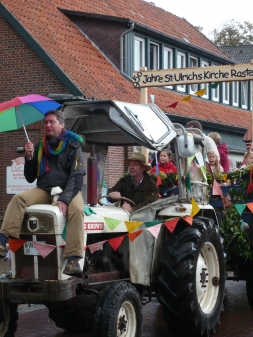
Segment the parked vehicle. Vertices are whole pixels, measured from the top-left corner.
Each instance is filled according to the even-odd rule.
[[[111,336],[140,337],[142,324],[142,306],[145,296],[155,292],[163,308],[163,316],[167,323],[169,330],[180,336],[209,336],[219,321],[223,303],[225,279],[225,256],[216,213],[208,200],[208,185],[205,179],[203,153],[203,140],[201,136],[187,133],[182,125],[172,123],[155,104],[142,105],[115,101],[94,101],[90,102],[67,102],[62,108],[66,118],[76,119],[72,130],[87,139],[82,147],[84,157],[87,162],[88,172],[84,179],[82,194],[90,214],[85,216],[84,227],[85,247],[84,258],[79,261],[83,269],[82,278],[69,277],[62,273],[66,262],[63,258],[64,240],[62,236],[67,219],[53,205],[35,205],[28,207],[22,225],[20,239],[27,243],[11,255],[12,267],[12,279],[1,279],[0,335],[4,337],[14,336],[17,325],[17,306],[24,303],[45,304],[49,310],[49,316],[58,327],[71,331],[91,329],[94,337]],[[178,169],[177,189],[173,189],[163,198],[130,214],[113,204],[100,205],[97,200],[101,190],[108,146],[137,146],[137,144],[153,150],[160,150],[169,145],[173,147],[176,165]],[[36,240],[56,247],[45,259],[37,252],[33,244]],[[144,230],[131,242],[126,224],[128,221],[141,223],[135,231]],[[157,238],[146,229],[154,222],[162,224]],[[120,247],[115,252],[109,241],[124,235]],[[165,224],[175,218],[179,218],[175,230],[168,230]],[[192,199],[196,202],[198,210],[189,225],[192,213]],[[91,246],[101,242],[101,247],[93,252]],[[191,176],[191,188],[186,184]]]

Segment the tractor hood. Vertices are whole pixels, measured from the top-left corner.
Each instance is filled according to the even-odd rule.
[[[94,144],[105,144],[109,146],[122,145],[139,145],[156,150],[160,150],[166,146],[177,134],[172,123],[157,105],[153,104],[135,104],[117,101],[79,101],[75,102],[69,102],[64,104],[61,109],[64,113],[65,119],[75,118],[76,120],[71,130],[85,137],[87,143]]]

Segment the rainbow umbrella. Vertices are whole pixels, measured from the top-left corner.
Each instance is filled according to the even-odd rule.
[[[15,130],[19,129],[23,126],[28,142],[29,140],[25,126],[39,121],[44,119],[44,114],[50,110],[58,109],[62,105],[47,97],[35,94],[29,94],[31,95],[16,97],[3,103],[0,103],[0,132]]]

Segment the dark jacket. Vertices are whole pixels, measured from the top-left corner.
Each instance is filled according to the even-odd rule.
[[[229,150],[227,148],[226,143],[224,143],[217,146],[220,157],[220,164],[223,168],[224,172],[229,172],[229,161],[228,156]]]
[[[37,177],[38,150],[39,142],[35,147],[34,155],[32,160],[25,159],[24,174],[27,181],[31,184],[37,178],[37,186],[51,194],[52,187],[60,186],[63,191],[59,198],[59,199],[68,205],[81,189],[83,184],[83,176],[85,175],[85,171],[82,154],[80,143],[77,141],[69,141],[63,153],[58,156],[50,156],[48,160],[50,171],[43,174]],[[52,144],[52,148],[56,148],[60,141],[54,138],[50,143]]]
[[[118,181],[114,187],[108,190],[108,193],[115,192],[120,192],[121,196],[129,199],[135,202],[136,206],[131,206],[134,212],[135,211],[158,199],[158,188],[153,179],[145,172],[143,180],[139,186],[135,188],[130,175],[125,176]]]

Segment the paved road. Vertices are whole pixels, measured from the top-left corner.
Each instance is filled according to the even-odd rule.
[[[221,315],[221,325],[217,327],[215,337],[238,337],[253,336],[253,313],[247,301],[244,281],[237,282],[227,281],[226,285],[227,295],[225,302],[225,310]],[[42,306],[31,306],[28,313],[27,310],[27,306],[21,306],[20,309],[19,323],[16,337],[22,337],[26,336],[33,337],[90,337],[90,334],[76,334],[64,332],[62,329],[55,327],[54,323],[47,317],[47,309]],[[143,326],[142,337],[174,337],[167,332],[166,324],[162,319],[162,312],[160,304],[153,298],[152,302],[143,307]]]

